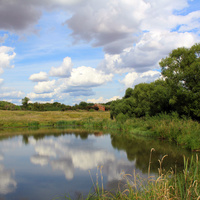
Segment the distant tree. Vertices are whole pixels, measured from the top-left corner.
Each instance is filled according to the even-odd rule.
[[[27,97],[26,97],[22,99],[22,104],[23,108],[27,109],[28,107],[28,103],[30,99]]]
[[[44,109],[45,105],[43,104],[41,104],[37,102],[36,101],[33,105],[32,109],[35,111],[44,111]]]
[[[88,104],[85,102],[83,101],[79,103],[79,109],[87,109]]]

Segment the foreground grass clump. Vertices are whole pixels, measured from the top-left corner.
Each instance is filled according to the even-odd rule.
[[[159,161],[161,167],[158,169],[159,175],[157,178],[149,176],[146,180],[142,178],[134,172],[132,176],[130,175],[125,175],[124,177],[126,181],[126,189],[119,191],[117,195],[115,195],[113,199],[181,199],[179,200],[186,199],[200,199],[200,179],[198,155],[194,161],[193,156],[190,161],[184,157],[184,169],[182,172],[178,173],[172,170],[166,173],[164,171],[162,168],[162,163],[165,156]]]
[[[86,197],[82,197],[78,199],[103,200],[131,200],[144,200],[142,199],[151,200],[159,199],[174,200],[187,200],[200,199],[200,165],[197,154],[195,160],[192,156],[190,159],[184,157],[184,167],[183,171],[179,172],[173,170],[166,172],[162,167],[163,161],[167,155],[163,156],[162,160],[158,160],[160,165],[158,172],[158,176],[151,176],[150,171],[152,151],[155,149],[151,149],[149,164],[148,173],[148,177],[146,178],[142,177],[134,171],[133,174],[122,174],[122,180],[118,183],[118,190],[108,191],[104,188],[102,170],[103,166],[99,167],[96,176],[96,184],[91,176],[91,180],[94,188],[94,192],[90,192]],[[70,196],[56,197],[55,199],[71,199]]]

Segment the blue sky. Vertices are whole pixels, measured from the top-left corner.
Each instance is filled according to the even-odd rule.
[[[144,82],[148,83],[157,79],[160,77],[160,71],[159,64],[160,59],[166,57],[173,49],[184,46],[188,48],[195,44],[200,42],[200,4],[199,0],[133,0],[30,0],[0,0],[0,100],[9,101],[17,104],[21,104],[21,99],[26,96],[30,98],[31,102],[53,102],[57,101],[68,105],[72,105],[81,101],[101,103],[123,97],[125,90],[129,87],[133,87],[137,84]]]

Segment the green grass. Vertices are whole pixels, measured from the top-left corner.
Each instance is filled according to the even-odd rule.
[[[91,117],[96,120],[107,119],[109,119],[111,113],[107,112],[98,112],[78,111],[64,111],[66,112],[58,111],[47,111],[43,112],[35,111],[14,111],[0,110],[0,128],[11,127],[28,127],[30,123],[35,122],[39,122],[40,126],[53,125],[60,121],[80,121],[85,119]]]

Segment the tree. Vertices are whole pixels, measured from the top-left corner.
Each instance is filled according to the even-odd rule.
[[[173,110],[177,111],[180,115],[182,114],[190,116],[197,119],[200,119],[200,100],[199,102],[200,96],[200,44],[196,44],[189,48],[184,48],[184,47],[173,50],[166,58],[161,60],[160,65],[162,69],[162,74],[165,80],[169,87],[170,93],[170,98],[169,102],[173,109]]]
[[[125,94],[126,95],[122,98],[129,98],[129,97],[133,96],[133,89],[131,88],[127,88]]]
[[[79,108],[82,109],[86,109],[88,105],[86,102],[83,101],[79,103]]]
[[[29,108],[28,107],[28,101],[31,100],[27,97],[26,97],[22,99],[22,104],[25,109]]]
[[[111,110],[110,115],[111,118],[121,119],[125,119],[125,117],[142,117],[146,115],[152,116],[164,112],[168,113],[173,112],[177,112],[179,116],[186,115],[194,119],[200,120],[200,44],[196,44],[190,48],[184,48],[184,47],[176,49],[171,52],[168,57],[162,59],[160,63],[163,79],[158,80],[151,83],[141,83],[136,85],[134,89],[130,88],[127,89],[123,98],[120,100],[113,101],[110,107]]]

